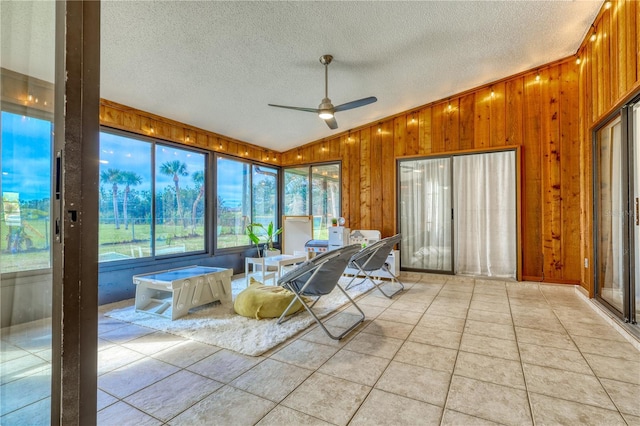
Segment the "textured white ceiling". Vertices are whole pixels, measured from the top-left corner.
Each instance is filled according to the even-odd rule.
[[[392,115],[513,74],[574,54],[600,9],[603,1],[355,1],[246,2],[236,1],[107,1],[102,2],[101,45],[101,97],[274,150],[281,151]],[[331,130],[315,114],[267,107],[270,103],[317,108],[324,94],[324,69],[317,59],[323,54],[333,54],[334,61],[329,68],[329,96],[335,105],[369,96],[376,96],[379,102],[360,108],[336,114],[339,129]],[[21,4],[9,8],[3,0],[2,22],[16,20]],[[3,43],[3,66],[23,73],[25,64],[13,63]],[[38,40],[29,35],[34,58],[27,65],[27,71],[37,70]],[[19,23],[13,22],[12,39],[18,39]],[[47,38],[42,44],[54,42]]]

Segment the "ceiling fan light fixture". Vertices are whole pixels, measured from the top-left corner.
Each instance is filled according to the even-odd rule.
[[[334,117],[334,115],[331,111],[327,110],[321,110],[318,115],[319,115],[320,118],[324,120],[330,119]]]

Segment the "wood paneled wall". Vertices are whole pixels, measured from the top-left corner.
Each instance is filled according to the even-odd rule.
[[[580,151],[581,177],[580,186],[582,215],[581,220],[581,258],[588,260],[589,265],[594,265],[593,229],[593,207],[592,138],[593,128],[634,96],[640,93],[640,8],[638,0],[619,0],[610,2],[611,7],[602,9],[578,51],[581,62],[579,68],[579,84],[580,138],[582,142]],[[582,286],[594,296],[593,268],[582,268]],[[592,40],[593,32],[597,36]]]
[[[522,147],[522,207],[523,275],[525,279],[577,283],[580,279],[580,187],[578,93],[578,67],[572,58],[500,81],[383,120],[327,140],[317,141],[300,148],[283,153],[283,165],[323,161],[341,160],[343,169],[343,214],[352,229],[380,229],[385,237],[397,231],[396,210],[396,158],[464,152],[518,146]]]
[[[351,228],[380,229],[385,237],[396,233],[395,159],[404,157],[433,155],[516,145],[522,148],[521,194],[522,198],[522,274],[524,279],[563,283],[580,283],[593,295],[592,270],[584,267],[584,258],[591,265],[593,261],[591,130],[604,117],[639,90],[640,34],[640,5],[635,0],[618,0],[603,8],[594,23],[597,38],[592,43],[589,31],[576,56],[414,109],[350,131],[333,138],[314,142],[282,154],[282,166],[341,159],[343,166],[343,212]]]

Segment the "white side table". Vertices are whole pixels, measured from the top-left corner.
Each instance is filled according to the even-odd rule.
[[[189,309],[219,300],[223,304],[231,304],[232,300],[231,291],[231,278],[233,273],[233,269],[197,266],[191,266],[184,268],[180,268],[145,274],[135,275],[132,282],[136,285],[135,306],[136,311],[156,314],[174,320],[187,314]]]

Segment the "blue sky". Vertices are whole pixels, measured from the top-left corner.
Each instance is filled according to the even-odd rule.
[[[2,192],[18,192],[22,201],[34,199],[50,198],[51,185],[51,166],[52,124],[48,121],[6,112],[2,112],[1,120],[2,128],[2,155],[1,159],[2,173]],[[152,144],[112,133],[100,132],[100,172],[113,168],[122,171],[133,171],[142,178],[142,183],[134,188],[139,191],[150,190],[152,173],[150,160]],[[242,194],[238,189],[243,187],[243,177],[250,171],[246,163],[220,158],[218,162],[218,194],[225,202],[225,206],[234,208],[242,203]],[[189,176],[180,177],[181,188],[195,187],[191,176],[194,172],[205,168],[204,154],[180,149],[166,145],[156,144],[156,161],[157,167],[168,161],[178,160],[186,163]],[[172,177],[156,173],[156,191],[160,191],[166,186],[174,187]]]
[[[137,191],[151,190],[151,155],[152,143],[145,142],[110,133],[101,132],[100,139],[100,172],[110,169],[134,172],[142,178],[142,183],[134,187]],[[196,186],[191,178],[193,172],[205,170],[204,155],[199,153],[183,150],[168,146],[156,144],[156,161],[157,167],[168,161],[178,160],[186,164],[188,176],[180,177],[181,189]],[[156,173],[156,191],[161,192],[165,186],[174,186],[172,176]]]
[[[244,175],[249,173],[249,166],[248,164],[220,157],[219,156],[217,163],[218,170],[217,195],[223,199],[225,207],[236,208],[242,204],[242,193],[239,189],[243,188]]]
[[[21,201],[49,198],[51,187],[51,166],[52,124],[48,121],[10,113],[3,111],[1,116],[2,130],[1,136],[2,146],[1,168],[2,172],[2,192],[18,192]]]

